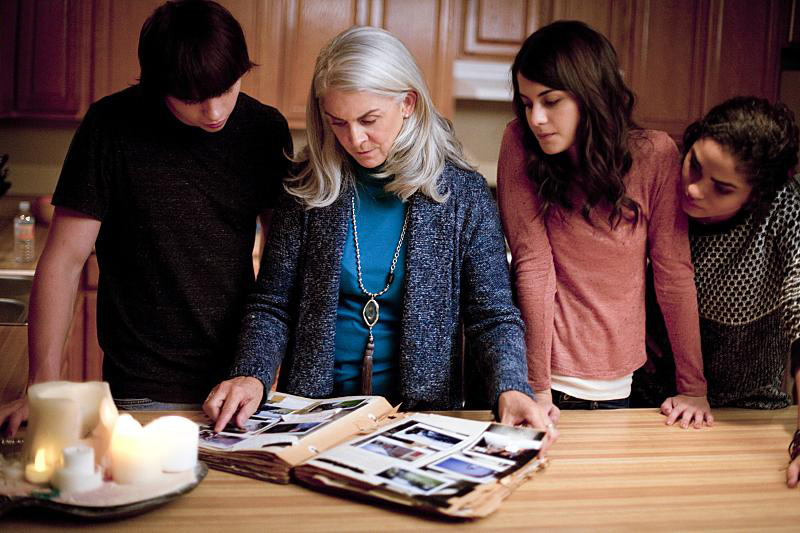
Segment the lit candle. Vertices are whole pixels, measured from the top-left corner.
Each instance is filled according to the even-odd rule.
[[[95,466],[94,451],[91,447],[85,446],[63,448],[64,467],[56,470],[52,478],[52,485],[61,491],[74,493],[94,490],[102,485],[102,471]]]
[[[110,451],[112,476],[115,482],[122,484],[137,484],[150,482],[158,478],[161,474],[161,454],[154,451],[160,444],[152,440],[139,423],[128,414],[123,414],[118,417],[112,434]]]
[[[145,430],[150,436],[153,442],[157,443],[158,448],[161,453],[162,460],[161,465],[164,472],[180,472],[193,469],[197,463],[199,435],[198,424],[180,416],[165,416],[157,419],[146,426]]]
[[[27,481],[36,484],[45,484],[49,482],[52,476],[53,469],[46,461],[46,451],[43,447],[36,452],[34,462],[26,465],[25,470],[25,477]]]
[[[62,465],[61,453],[64,448],[76,445],[98,425],[100,401],[104,398],[111,399],[108,383],[98,382],[76,383],[60,381],[33,384],[28,391],[28,399],[29,417],[24,455],[27,461],[32,461],[39,450],[44,450],[44,462],[51,470]]]

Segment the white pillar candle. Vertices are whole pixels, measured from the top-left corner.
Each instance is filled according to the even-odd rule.
[[[102,485],[102,472],[95,464],[94,449],[87,446],[66,447],[62,452],[64,463],[64,467],[56,470],[53,475],[52,485],[61,491],[74,493],[94,490]]]
[[[92,444],[94,448],[96,463],[105,468],[110,464],[109,451],[111,439],[113,432],[114,426],[119,415],[116,407],[110,395],[100,400],[99,409],[99,422],[92,433]]]
[[[122,484],[138,484],[150,482],[157,479],[161,474],[161,454],[157,452],[159,444],[153,441],[138,422],[126,413],[118,417],[112,434],[110,451],[112,476],[115,482]]]
[[[164,472],[180,472],[193,469],[197,463],[199,434],[198,424],[184,417],[176,416],[165,416],[157,419],[146,426],[145,430],[156,443],[161,454],[161,464]]]
[[[40,448],[35,455],[34,461],[25,467],[25,477],[27,481],[36,484],[44,484],[49,483],[53,473],[53,467],[46,462],[46,448]]]
[[[29,420],[24,455],[27,461],[32,462],[40,449],[45,449],[44,461],[51,468],[61,467],[61,451],[66,447],[76,445],[98,425],[99,417],[99,407],[101,399],[106,398],[111,401],[110,391],[107,383],[99,382],[76,383],[61,381],[33,384],[28,391]]]

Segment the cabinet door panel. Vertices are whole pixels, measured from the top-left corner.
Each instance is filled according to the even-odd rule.
[[[139,35],[143,24],[156,8],[162,4],[163,0],[98,0],[95,35],[95,67],[93,100],[126,88],[137,83],[140,72],[138,57],[138,47]],[[242,26],[251,60],[259,65],[243,78],[242,90],[263,101],[274,103],[277,99],[276,81],[278,76],[273,41],[275,31],[271,8],[280,9],[281,3],[267,0],[220,0],[220,4],[230,11]]]
[[[358,22],[357,15],[358,2],[354,0],[290,0],[288,4],[286,23],[286,44],[284,52],[282,111],[292,127],[305,128],[305,108],[317,55],[319,51],[329,40],[342,31]]]
[[[452,36],[452,24],[451,3],[447,0],[385,0],[381,2],[383,17],[379,25],[399,38],[411,52],[423,73],[437,109],[447,116],[452,116],[452,63],[455,53],[455,41]],[[414,24],[409,24],[409,19],[413,16]]]
[[[558,20],[580,20],[607,37],[615,48],[622,71],[626,74],[630,67],[631,35],[630,29],[632,22],[631,16],[633,9],[631,0],[593,0],[589,2],[582,0],[552,0],[548,12],[547,19],[543,24]]]
[[[541,0],[464,0],[461,12],[462,36],[458,52],[459,57],[468,58],[481,57],[503,59],[512,59],[525,39],[541,24]]]
[[[15,116],[30,117],[77,118],[84,112],[87,105],[90,53],[91,3],[85,0],[38,0],[19,3],[18,23]]]
[[[685,126],[701,113],[702,69],[705,43],[704,32],[707,14],[707,3],[703,1],[687,0],[671,0],[667,2],[647,0],[638,0],[636,4],[634,35],[634,59],[628,80],[637,97],[636,117],[644,126],[664,130],[679,139]]]
[[[749,0],[712,0],[711,4],[707,56],[706,84],[704,110],[728,98],[739,95],[752,95],[772,99],[777,98],[779,63],[780,37],[779,33],[781,8],[779,0],[753,2]]]

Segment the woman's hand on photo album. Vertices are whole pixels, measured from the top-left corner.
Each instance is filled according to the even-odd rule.
[[[498,412],[500,419],[500,423],[511,425],[528,425],[533,427],[546,429],[548,434],[542,449],[544,452],[558,437],[559,433],[555,426],[560,414],[558,408],[551,404],[545,405],[533,400],[527,395],[519,391],[509,390],[501,393],[498,402]]]
[[[707,426],[713,426],[714,419],[711,413],[711,409],[706,397],[702,396],[697,397],[684,395],[679,394],[673,397],[668,398],[661,404],[661,413],[667,417],[665,423],[671,425],[680,420],[679,425],[686,430],[690,425],[697,429]]]
[[[221,432],[232,419],[237,426],[242,427],[250,416],[257,411],[264,393],[263,383],[256,378],[248,376],[240,376],[222,382],[213,388],[203,405],[204,412],[215,422],[214,431]]]

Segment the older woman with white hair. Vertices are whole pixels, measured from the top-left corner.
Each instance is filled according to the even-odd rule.
[[[512,300],[503,236],[493,199],[484,180],[465,159],[450,123],[435,110],[417,63],[402,43],[383,29],[356,26],[335,37],[318,55],[306,112],[308,144],[298,157],[298,172],[287,181],[285,204],[274,216],[256,289],[246,307],[237,360],[228,380],[216,385],[203,406],[220,431],[232,418],[239,426],[256,410],[280,367],[279,390],[313,398],[378,393],[408,409],[450,409],[460,407],[462,355],[460,320],[486,389],[485,396],[495,407],[502,422],[548,427],[555,436],[551,414],[534,401],[527,380],[523,324]]]

